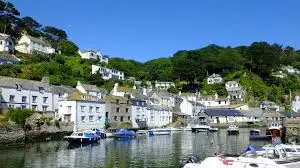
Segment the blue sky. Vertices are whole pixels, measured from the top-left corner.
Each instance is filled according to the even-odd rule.
[[[9,0],[18,8],[22,16],[31,16],[45,26],[49,25],[64,29],[68,34],[69,38],[73,41],[82,49],[99,49],[106,55],[122,57],[128,59],[134,59],[143,62],[155,58],[172,56],[176,51],[186,49],[194,49],[203,47],[209,44],[217,44],[223,46],[229,46],[248,45],[255,41],[265,41],[273,43],[275,42],[285,46],[288,45],[300,49],[300,32],[299,11],[300,1],[296,0],[285,1],[279,0],[235,0],[226,1],[222,0],[191,0],[187,1],[181,0],[94,0]]]

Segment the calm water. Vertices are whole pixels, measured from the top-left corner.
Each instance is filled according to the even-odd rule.
[[[21,167],[41,167],[45,168],[52,167],[104,167],[111,168],[120,167],[124,168],[129,167],[134,167],[138,168],[147,167],[179,167],[181,160],[186,159],[189,154],[196,154],[202,158],[212,155],[216,152],[223,152],[231,154],[241,153],[249,143],[248,134],[249,136],[249,129],[240,129],[240,134],[237,136],[227,136],[226,129],[213,133],[204,133],[180,132],[174,133],[170,136],[157,136],[151,137],[145,136],[141,136],[133,140],[121,140],[107,139],[101,140],[100,144],[94,145],[89,145],[80,147],[70,148],[66,142],[52,142],[29,144],[22,148],[2,150],[0,150],[0,167],[14,168]],[[267,142],[250,142],[259,146],[269,143]]]

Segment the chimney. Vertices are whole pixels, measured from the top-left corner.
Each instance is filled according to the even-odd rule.
[[[135,84],[133,87],[134,91],[136,88]]]
[[[46,84],[50,84],[49,79],[50,78],[45,76],[43,77],[41,82]]]
[[[147,96],[147,92],[145,87],[143,87],[143,95],[146,96]]]
[[[117,93],[118,87],[118,83],[116,83],[114,84],[113,93]]]

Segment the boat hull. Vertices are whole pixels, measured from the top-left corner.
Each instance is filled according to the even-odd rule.
[[[227,133],[229,135],[238,135],[239,134],[239,130],[228,130]]]
[[[251,140],[271,140],[272,138],[272,136],[268,135],[250,135],[249,138]]]
[[[93,137],[89,138],[83,137],[84,138],[79,138],[65,137],[64,139],[70,143],[75,144],[87,143],[91,143],[98,142],[99,138],[94,137],[92,138]]]
[[[135,135],[125,135],[115,134],[114,137],[117,138],[134,138],[137,136]]]
[[[172,133],[169,131],[150,131],[148,132],[150,136],[157,135],[169,135]]]

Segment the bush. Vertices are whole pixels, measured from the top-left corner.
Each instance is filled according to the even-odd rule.
[[[11,120],[12,121],[16,123],[17,124],[22,125],[20,126],[24,127],[26,120],[27,117],[31,116],[34,112],[33,110],[28,109],[14,108],[10,108],[9,110],[8,108],[8,112],[5,115],[5,121]]]
[[[55,126],[59,128],[60,128],[60,124],[58,120],[55,120]]]

